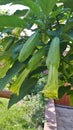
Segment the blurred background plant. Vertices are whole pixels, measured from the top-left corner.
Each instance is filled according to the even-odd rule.
[[[29,95],[27,96],[22,100],[18,103],[11,107],[9,110],[7,109],[8,99],[0,99],[0,130],[4,130],[4,129],[8,130],[12,129],[10,130],[16,130],[14,129],[21,130],[19,129],[24,130],[43,130],[44,126],[44,119],[45,119],[44,117],[45,113],[44,108],[45,110],[44,106],[44,102],[43,102],[41,94],[40,93],[35,96],[31,95],[31,96]]]

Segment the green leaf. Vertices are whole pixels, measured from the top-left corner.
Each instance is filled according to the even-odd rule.
[[[51,11],[52,12],[53,9],[56,4],[57,0],[38,0],[38,1],[43,12],[47,17]]]
[[[35,14],[39,15],[40,14],[40,10],[39,5],[35,2],[34,2],[31,0],[25,0],[24,3],[24,5],[28,6]]]
[[[67,94],[68,95],[73,95],[73,90],[70,90]],[[70,88],[72,89],[72,87]]]
[[[53,37],[60,36],[60,35],[62,32],[60,28],[59,29],[51,31],[50,29],[48,32],[47,32],[50,37]]]
[[[13,16],[0,16],[0,27],[25,27],[26,26],[26,22],[24,20],[12,15]]]
[[[73,105],[73,94],[70,95],[70,101],[72,107]]]
[[[60,88],[59,86],[58,95],[59,99],[60,98],[71,89],[71,86],[66,86],[68,87],[61,86]]]
[[[54,18],[60,14],[64,13],[65,10],[67,11],[69,9],[64,9],[62,6],[60,7],[59,7],[51,13],[51,17]]]
[[[67,41],[72,41],[73,43],[73,38],[69,35],[66,33],[62,33],[62,37]]]
[[[66,32],[70,30],[73,26],[73,19],[69,19],[66,23],[64,27],[63,28],[63,32]]]
[[[71,64],[72,62],[73,64],[73,52],[71,55],[70,51],[65,58],[65,60],[66,62]],[[70,67],[69,68],[71,71],[71,73],[73,69],[73,65],[70,66],[69,64]]]
[[[73,40],[73,29],[72,29],[70,30],[69,30],[67,34],[69,35],[72,40]]]
[[[1,34],[6,33],[10,34],[11,32],[12,31],[8,28],[7,28],[3,30],[2,28]]]
[[[8,43],[12,38],[13,40],[13,37],[11,36],[10,36],[3,38],[2,42],[1,43],[1,44],[3,47],[3,49],[5,49]]]
[[[20,73],[20,74],[10,87],[10,89],[12,92],[17,94],[18,96],[20,88],[25,79],[27,78],[31,70],[26,68]]]
[[[9,102],[8,107],[9,108],[14,104],[21,100],[22,98],[29,94],[31,94],[31,93],[33,90],[37,82],[37,78],[29,78],[31,79],[26,79],[23,83],[20,89],[18,97],[16,94],[14,94],[12,95]]]
[[[8,50],[10,48],[11,48],[14,42],[15,38],[13,37],[11,37],[9,41],[7,43],[4,49],[4,52]]]
[[[2,5],[10,3],[20,4],[24,4],[24,0],[19,1],[21,0],[0,0],[0,5]]]
[[[73,60],[73,54],[71,54],[70,56],[69,54],[69,59],[70,61]]]
[[[18,74],[18,73],[22,68],[23,64],[18,62],[14,62],[16,63],[12,66],[11,70],[10,68],[6,75],[2,78],[0,80],[0,90],[4,89],[4,87],[5,87],[7,83],[9,83],[16,74]]]
[[[23,43],[19,44],[16,44],[12,49],[12,58],[14,59],[18,56],[20,51],[23,46]]]
[[[64,5],[66,8],[70,8],[72,12],[73,10],[73,0],[65,0]]]
[[[18,39],[15,43],[13,47],[12,45],[11,51],[12,57],[13,59],[17,58],[18,55],[25,42],[25,37],[24,39],[22,38],[23,39]]]
[[[10,61],[8,61],[4,59],[1,61],[0,62],[0,78],[3,78],[6,74],[8,70],[10,67]]]
[[[33,71],[29,74],[29,77],[35,75],[35,74],[39,74],[44,71],[48,69],[47,68],[46,66],[41,66],[39,67]]]
[[[73,76],[71,77],[70,77],[68,81],[69,81],[69,84],[70,82],[73,87]]]
[[[66,48],[68,43],[64,41],[60,43],[60,51],[63,56],[63,52],[64,52]]]

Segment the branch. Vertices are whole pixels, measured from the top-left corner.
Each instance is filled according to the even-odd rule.
[[[11,98],[12,92],[7,90],[2,90],[4,91],[0,91],[0,97],[3,98],[8,98],[9,100],[10,96]]]

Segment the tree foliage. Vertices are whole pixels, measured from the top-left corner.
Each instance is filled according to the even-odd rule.
[[[41,72],[42,74],[42,78],[46,77],[45,76],[44,72],[47,68],[46,62],[46,58],[48,53],[49,48],[52,42],[51,41],[56,37],[58,37],[60,41],[60,62],[58,70],[58,83],[59,89],[58,87],[59,92],[58,94],[60,98],[65,93],[70,94],[71,100],[73,95],[73,90],[71,89],[73,85],[73,11],[73,7],[72,0],[68,1],[69,0],[8,0],[0,0],[0,5],[11,3],[11,5],[19,4],[24,5],[30,7],[26,10],[27,9],[21,10],[17,10],[12,14],[11,15],[7,13],[5,14],[0,13],[0,64],[0,90],[4,89],[8,84],[9,86],[10,91],[11,90],[18,95],[13,94],[10,100],[10,106],[24,97],[24,96],[33,92],[33,90],[41,77]],[[34,33],[38,32],[39,36],[39,37],[31,53],[27,58],[27,59],[22,62],[19,60],[19,56],[22,49],[25,45],[25,43],[29,41],[30,36],[27,34],[26,30],[30,30],[33,34]],[[45,53],[41,54],[41,55],[37,53],[42,49],[40,48],[44,48],[45,52]],[[69,83],[69,88],[65,87],[65,83]],[[32,66],[32,59],[34,63],[35,63],[33,67],[29,67]],[[36,28],[32,29],[33,25],[36,25]],[[55,58],[55,54],[53,54],[54,60]],[[24,35],[21,35],[23,31]],[[28,54],[30,52],[30,48],[29,50]],[[19,82],[20,86],[18,87]],[[53,88],[51,91],[52,91],[53,94]],[[54,76],[55,78],[55,74],[54,72]],[[39,55],[40,56],[40,60],[39,57]],[[47,80],[47,75],[46,78]],[[45,83],[46,85],[46,80]]]

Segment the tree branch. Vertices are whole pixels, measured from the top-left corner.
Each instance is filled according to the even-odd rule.
[[[7,90],[4,90],[0,91],[0,97],[3,98],[8,98],[9,100],[10,96],[11,98],[12,92]]]

